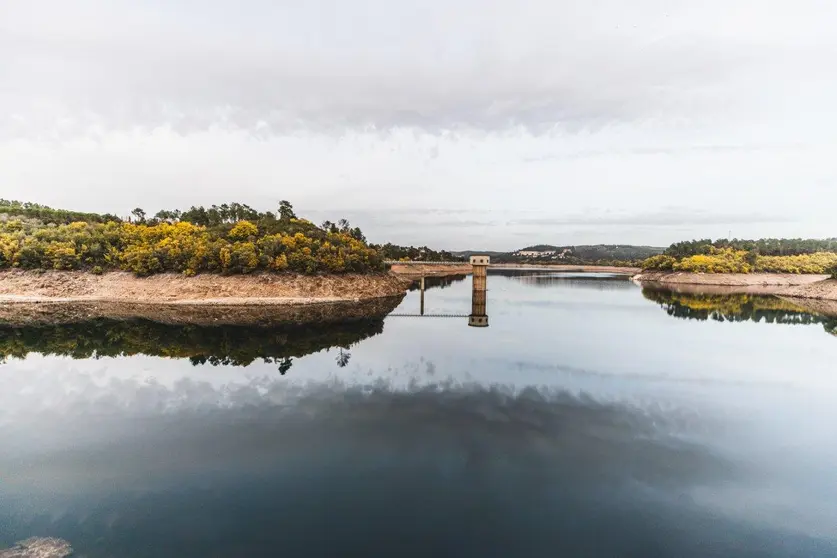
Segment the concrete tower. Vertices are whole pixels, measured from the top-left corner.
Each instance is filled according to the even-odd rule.
[[[472,256],[469,261],[473,268],[472,282],[472,309],[469,318],[469,326],[476,327],[488,327],[488,319],[486,305],[487,273],[487,268],[490,263],[490,258],[487,256]]]

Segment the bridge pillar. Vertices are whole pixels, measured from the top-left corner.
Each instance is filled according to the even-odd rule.
[[[422,274],[420,282],[420,315],[424,316],[425,310],[425,276]]]
[[[469,326],[474,327],[488,327],[488,320],[486,304],[487,276],[487,268],[490,263],[490,258],[487,256],[471,256],[470,261],[473,268],[472,283],[472,309],[469,318]]]

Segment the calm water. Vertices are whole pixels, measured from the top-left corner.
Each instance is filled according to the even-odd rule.
[[[489,274],[489,329],[469,328],[465,319],[391,317],[315,328],[182,327],[143,322],[94,322],[58,327],[0,328],[0,490],[0,548],[30,536],[54,536],[70,540],[80,557],[432,556],[774,557],[835,557],[837,547],[837,323],[776,298],[703,296],[646,290],[612,276],[508,272]],[[471,279],[442,281],[426,292],[427,314],[468,314]],[[417,314],[420,293],[411,291],[394,314]]]

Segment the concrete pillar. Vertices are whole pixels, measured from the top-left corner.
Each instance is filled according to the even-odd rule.
[[[488,320],[486,303],[487,277],[487,268],[490,263],[490,258],[487,256],[473,256],[469,259],[473,269],[472,282],[472,309],[469,318],[469,326],[476,327],[488,327]]]
[[[423,274],[420,281],[420,315],[424,316],[425,308],[425,277]]]

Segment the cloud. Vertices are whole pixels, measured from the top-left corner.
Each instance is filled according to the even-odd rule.
[[[837,15],[837,5],[813,0],[760,2],[757,13],[721,0],[558,1],[440,0],[405,4],[377,0],[306,2],[246,0],[234,11],[219,0],[208,0],[198,10],[186,0],[150,4],[119,0],[11,0],[0,4],[0,174],[5,196],[72,208],[122,214],[134,207],[165,208],[238,201],[266,209],[286,198],[315,220],[349,217],[371,240],[452,249],[510,249],[541,242],[568,244],[611,242],[663,245],[688,237],[721,236],[734,227],[738,236],[830,236],[837,181],[833,163],[837,79],[827,70],[837,56],[837,42],[830,24]],[[432,216],[423,208],[447,208],[464,213]],[[665,205],[694,208],[693,214],[668,214]]]
[[[197,19],[183,1],[154,7],[121,1],[84,1],[70,8],[56,0],[13,3],[0,26],[0,66],[5,67],[2,129],[7,135],[38,137],[47,129],[70,135],[84,133],[91,128],[118,129],[169,127],[184,134],[212,127],[247,130],[254,134],[284,134],[299,130],[339,133],[341,129],[377,130],[410,127],[435,133],[452,129],[491,131],[521,127],[534,133],[599,129],[612,124],[697,115],[748,102],[736,92],[736,81],[767,70],[763,58],[776,54],[783,38],[766,43],[767,34],[785,14],[778,4],[762,6],[764,27],[731,36],[714,28],[722,3],[711,2],[698,13],[686,1],[668,2],[664,10],[649,2],[630,8],[614,1],[594,5],[578,0],[524,2],[521,6],[461,0],[453,5],[434,0],[419,10],[378,0],[366,0],[359,5],[246,2],[232,15],[211,1]],[[825,61],[829,50],[797,48],[794,56]],[[60,26],[37,16],[51,12]],[[785,42],[811,29],[798,29]],[[780,59],[785,70],[794,67]]]
[[[749,224],[782,223],[792,222],[794,220],[785,215],[774,215],[755,213],[715,213],[705,210],[698,210],[685,207],[676,207],[658,211],[633,214],[590,214],[551,218],[527,218],[510,221],[510,225],[549,226],[589,226],[593,227],[608,226],[633,226],[656,227],[711,225],[734,225]]]
[[[791,143],[785,144],[722,145],[688,145],[680,147],[668,147],[663,145],[644,147],[618,148],[593,150],[593,149],[571,151],[566,153],[558,153],[524,157],[522,161],[530,163],[602,157],[648,155],[669,155],[687,153],[714,153],[755,152],[763,151],[784,152],[791,150],[803,150],[809,146],[802,143]]]

